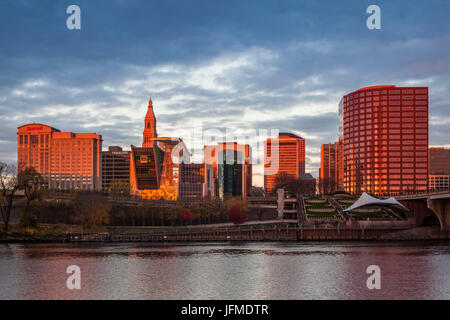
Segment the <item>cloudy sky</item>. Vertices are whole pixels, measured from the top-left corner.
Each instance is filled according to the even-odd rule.
[[[272,129],[296,133],[306,139],[307,170],[317,177],[320,164],[320,145],[337,139],[337,107],[341,96],[362,87],[383,84],[430,86],[430,145],[450,145],[450,0],[406,1],[357,0],[327,1],[211,0],[143,1],[131,0],[85,1],[81,0],[61,1],[2,0],[0,7],[0,161],[16,161],[16,130],[19,125],[31,122],[42,122],[64,131],[95,132],[103,136],[103,145],[140,145],[146,108],[149,96],[153,98],[159,136],[182,136],[198,161],[201,157],[198,132],[204,130],[224,136],[226,131],[255,143],[264,137],[264,130]],[[75,3],[81,8],[81,30],[68,30],[66,26],[66,8]],[[367,30],[367,6],[377,4],[381,9],[381,30]],[[260,170],[255,169],[254,183],[261,184]]]

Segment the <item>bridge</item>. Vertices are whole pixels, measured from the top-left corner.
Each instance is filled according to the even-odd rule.
[[[415,220],[416,225],[433,225],[439,223],[441,230],[450,231],[450,191],[443,191],[439,192],[434,192],[418,194],[402,195],[394,197],[410,209],[410,214]]]

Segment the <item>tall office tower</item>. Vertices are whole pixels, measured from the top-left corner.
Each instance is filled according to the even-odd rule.
[[[18,167],[19,171],[27,167],[34,167],[38,172],[42,174],[45,182],[49,188],[66,190],[70,189],[101,190],[101,160],[102,136],[94,133],[83,133],[61,132],[57,129],[43,124],[34,123],[18,127]]]
[[[226,196],[241,196],[246,198],[248,192],[252,186],[252,174],[251,151],[251,147],[247,144],[243,145],[236,142],[222,142],[215,146],[204,146],[204,162],[212,166],[214,174],[216,188],[214,193],[223,199]]]
[[[320,193],[325,194],[331,193],[339,190],[343,190],[343,142],[340,138],[339,141],[332,143],[326,144],[322,144],[321,149],[321,165],[319,173],[319,187]]]
[[[376,194],[396,194],[406,192],[426,191],[428,182],[428,87],[400,87],[383,85],[363,88],[344,96],[340,102],[339,113],[340,125],[344,151],[344,189],[350,193],[357,194],[364,192]]]
[[[180,199],[189,200],[198,200],[202,199],[206,197],[212,197],[214,194],[214,178],[213,169],[211,165],[203,163],[199,164],[195,163],[188,163],[190,164],[181,163],[179,167],[179,189],[178,194]]]
[[[429,175],[429,189],[432,191],[443,191],[450,190],[450,149],[446,149],[442,147],[430,147],[429,150],[430,170]]]
[[[288,174],[298,179],[300,178],[300,174],[305,173],[305,139],[294,134],[290,133],[279,133],[278,138],[270,138],[265,141],[264,154],[264,186],[267,193],[275,192],[276,180],[277,175],[284,173]]]
[[[142,146],[144,147],[148,147],[152,146],[153,142],[151,139],[157,137],[156,122],[155,114],[154,114],[152,101],[151,99],[149,100],[148,109],[145,118],[145,125],[143,133],[143,141]]]
[[[123,181],[129,183],[130,181],[130,151],[123,151],[122,147],[116,146],[109,146],[108,151],[102,151],[102,188],[104,191],[108,191],[114,181]]]

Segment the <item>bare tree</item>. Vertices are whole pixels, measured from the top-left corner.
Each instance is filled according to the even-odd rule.
[[[298,180],[298,188],[297,190],[300,194],[308,196],[312,196],[315,195],[316,191],[316,181],[315,179],[307,178],[302,178]]]
[[[276,186],[275,190],[279,188],[284,188],[285,191],[289,193],[295,194],[310,195],[315,195],[316,183],[315,179],[311,178],[297,178],[284,172],[282,172],[276,176],[275,181]]]
[[[17,178],[17,182],[19,186],[19,189],[23,189],[27,200],[24,214],[27,215],[30,204],[34,201],[41,201],[43,198],[43,194],[44,192],[43,187],[44,181],[42,175],[36,171],[34,167],[26,167],[18,173]]]
[[[320,181],[320,192],[322,192],[324,194],[329,194],[334,192],[338,190],[338,185],[335,179],[330,177],[326,177],[328,178],[322,178]]]
[[[292,193],[296,193],[298,188],[298,180],[293,176],[285,172],[280,172],[275,178],[275,186],[274,190],[276,190],[280,188],[284,188],[286,192]]]
[[[8,231],[10,217],[12,206],[13,206],[14,196],[16,192],[20,187],[18,182],[17,175],[17,170],[15,164],[10,164],[0,163],[0,206],[1,214],[4,225],[4,232]]]
[[[252,186],[248,192],[248,196],[261,197],[265,196],[265,193],[263,188],[259,187]]]

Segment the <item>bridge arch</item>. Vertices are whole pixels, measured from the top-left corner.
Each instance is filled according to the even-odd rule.
[[[448,198],[441,198],[433,199],[431,196],[427,201],[427,205],[430,210],[436,215],[439,220],[440,224],[441,230],[450,230],[450,199]]]
[[[437,215],[429,215],[423,219],[423,221],[422,225],[425,226],[436,227],[441,227],[441,223]]]
[[[401,202],[404,205],[409,209],[408,217],[413,220],[416,226],[438,226],[443,230],[443,225],[440,216],[433,210],[428,206],[428,202],[426,198],[418,198],[414,199],[402,199]]]

